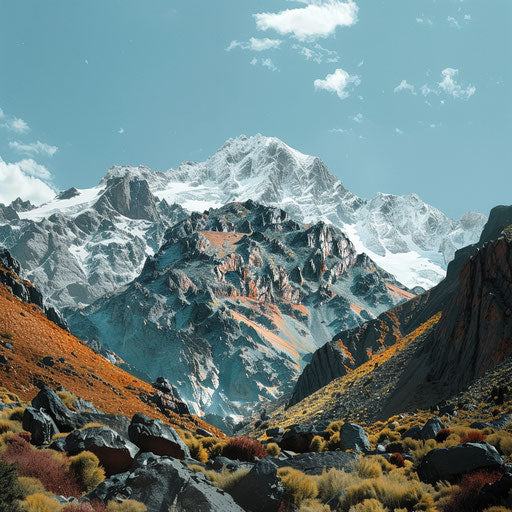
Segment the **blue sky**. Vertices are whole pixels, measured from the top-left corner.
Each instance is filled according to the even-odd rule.
[[[230,137],[260,133],[278,137],[302,152],[319,156],[349,189],[366,198],[377,192],[416,193],[454,218],[471,209],[486,212],[495,204],[509,203],[512,180],[511,26],[512,4],[509,0],[258,0],[175,1],[101,0],[0,1],[0,203],[20,194],[40,202],[57,189],[93,186],[112,164],[144,164],[163,171],[187,160],[204,160]]]

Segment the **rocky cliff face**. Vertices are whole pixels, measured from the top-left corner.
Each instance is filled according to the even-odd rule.
[[[192,215],[168,230],[162,248],[147,261],[140,276],[117,293],[73,314],[70,318],[72,330],[87,338],[96,337],[130,363],[154,377],[161,375],[175,382],[180,392],[196,411],[224,415],[239,415],[260,400],[273,398],[288,390],[299,372],[304,357],[339,330],[357,325],[413,295],[390,275],[378,267],[366,256],[358,255],[349,239],[335,227],[322,223],[307,226],[294,221],[285,211],[246,201]]]
[[[337,334],[331,342],[317,351],[300,376],[292,394],[290,405],[295,404],[329,382],[346,374],[348,370],[370,361],[376,352],[392,345],[412,332],[437,313],[441,313],[441,320],[423,337],[424,341],[404,371],[393,397],[389,397],[389,409],[403,410],[405,404],[428,403],[455,393],[511,355],[512,302],[511,245],[510,237],[502,231],[512,220],[512,207],[497,207],[491,211],[489,221],[479,242],[458,252],[445,280],[428,292],[388,311],[363,326]],[[355,360],[350,360],[344,355],[346,347]],[[498,238],[490,241],[487,237]]]

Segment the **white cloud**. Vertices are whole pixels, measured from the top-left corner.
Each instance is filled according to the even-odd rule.
[[[43,166],[30,159],[15,163],[6,163],[0,156],[0,203],[8,204],[20,196],[24,200],[29,200],[33,203],[38,204],[45,202],[51,199],[55,196],[55,191],[46,183],[40,178],[47,179],[51,178],[49,171]]]
[[[282,41],[278,39],[262,38],[257,38],[251,37],[248,42],[240,42],[235,40],[231,41],[230,45],[226,49],[226,51],[230,51],[238,47],[245,50],[258,51],[258,52],[273,49],[277,49],[281,45]]]
[[[328,63],[333,63],[338,61],[338,55],[336,51],[330,50],[323,47],[317,43],[312,47],[308,47],[301,45],[296,44],[291,47],[300,53],[299,54],[303,55],[307,60],[311,60],[319,64],[323,62],[324,60]]]
[[[52,156],[58,151],[58,147],[54,146],[38,141],[31,143],[24,143],[17,141],[9,141],[9,147],[21,153],[36,154],[40,154],[48,156]]]
[[[427,18],[423,17],[416,17],[416,22],[420,24],[424,24],[433,25],[433,23],[431,19]]]
[[[448,16],[447,19],[448,23],[458,29],[460,29],[461,28],[459,23],[456,18],[452,17],[453,16]]]
[[[395,128],[395,133],[397,133],[399,135],[403,135],[404,133],[404,131],[398,128]]]
[[[123,127],[120,127],[118,131],[119,134],[124,134],[125,131]]]
[[[337,128],[333,128],[328,131],[331,133],[336,134],[340,134],[347,135],[353,133],[352,129]]]
[[[363,114],[361,113],[357,113],[352,119],[354,122],[361,123],[363,122]]]
[[[455,98],[468,100],[472,96],[473,96],[476,91],[476,87],[472,85],[468,85],[465,89],[455,80],[460,70],[451,68],[447,68],[442,71],[442,81],[438,85],[440,89],[449,94]]]
[[[469,21],[470,19],[471,21],[471,16],[470,14],[466,14],[464,17],[464,19]]]
[[[364,60],[361,60],[357,65],[357,67],[362,67],[364,64]]]
[[[348,0],[344,2],[337,0],[300,0],[308,6],[299,8],[288,9],[275,13],[259,13],[254,15],[258,30],[274,30],[281,34],[292,35],[301,41],[314,40],[318,38],[331,36],[339,26],[351,26],[357,22],[358,7],[353,0]]]
[[[1,125],[5,128],[16,133],[21,134],[27,133],[30,129],[28,125],[24,120],[20,118],[13,117],[11,118],[7,118],[5,122]],[[5,114],[1,117],[5,118]]]
[[[0,108],[0,119],[2,119],[5,117],[4,110],[3,112],[2,108]]]
[[[400,84],[396,87],[394,88],[394,92],[396,93],[404,91],[409,91],[414,95],[416,95],[415,88],[412,84],[409,84],[406,80],[402,80]]]
[[[355,75],[351,75],[339,67],[335,72],[326,76],[325,79],[316,79],[314,82],[315,89],[320,90],[325,90],[329,92],[335,92],[341,100],[349,97],[349,92],[348,90],[352,85],[357,86],[361,83],[359,76]]]
[[[260,59],[254,58],[250,61],[251,66],[255,66],[259,63],[262,66],[273,71],[280,71],[270,58],[264,58]]]

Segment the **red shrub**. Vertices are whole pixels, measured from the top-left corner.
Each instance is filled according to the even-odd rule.
[[[456,491],[452,493],[450,500],[445,509],[445,512],[476,512],[481,509],[477,506],[478,501],[478,495],[483,487],[487,484],[493,483],[501,479],[502,475],[498,472],[477,471],[477,472],[467,474],[462,477]]]
[[[27,432],[23,431],[19,433],[18,432],[18,436],[25,440],[25,441],[30,442],[31,442],[32,436],[30,432]]]
[[[234,437],[236,438],[231,438],[227,445],[224,447],[222,455],[233,460],[237,460],[251,462],[253,461],[255,457],[264,458],[267,454],[267,450],[259,441],[251,439],[247,437]]]
[[[397,467],[401,468],[405,466],[405,460],[402,454],[397,452],[394,452],[390,457],[389,462]]]
[[[101,502],[95,501],[93,502],[85,502],[79,503],[69,504],[63,507],[59,512],[106,512],[106,505]]]
[[[492,415],[495,417],[501,414],[501,409],[499,408],[494,408],[492,412]]]
[[[5,450],[1,457],[4,461],[17,464],[18,475],[22,476],[38,478],[42,483],[47,491],[57,494],[68,496],[81,496],[81,491],[75,477],[69,470],[67,462],[64,458],[61,460],[47,452],[35,449],[24,439],[18,435],[15,435],[7,441],[7,445]]]
[[[483,442],[486,438],[486,437],[481,431],[477,430],[472,430],[474,431],[470,431],[460,439],[460,444],[469,443],[479,443]]]
[[[441,443],[445,441],[449,436],[451,434],[451,430],[449,428],[445,428],[438,431],[435,437],[436,442]]]

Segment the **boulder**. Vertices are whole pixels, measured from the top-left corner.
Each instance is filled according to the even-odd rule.
[[[414,440],[421,440],[422,438],[422,433],[423,427],[419,425],[414,425],[406,431],[402,433],[402,439],[409,438],[413,439]]]
[[[83,499],[90,501],[98,500],[106,502],[119,496],[128,499],[133,499],[145,504],[148,512],[166,512],[170,510],[202,512],[243,512],[230,495],[212,485],[202,473],[194,473],[179,461],[169,457],[161,457],[146,453],[138,456],[132,469],[128,472],[112,476],[97,487]]]
[[[230,471],[234,471],[246,467],[251,467],[255,464],[248,462],[244,462],[236,460],[232,460],[226,457],[222,456],[218,456],[211,460],[206,463],[206,467],[219,471],[225,468]]]
[[[348,471],[350,471],[355,462],[359,461],[359,455],[354,453],[339,451],[328,451],[324,452],[312,452],[300,454],[284,460],[278,459],[272,459],[279,467],[291,467],[311,475],[318,475],[322,474],[323,470],[333,468]]]
[[[296,452],[304,452],[308,451],[311,442],[313,438],[317,433],[307,428],[299,426],[293,426],[284,433],[279,443],[280,449]]]
[[[507,426],[508,424],[512,422],[512,416],[508,414],[504,414],[499,418],[497,418],[489,422],[490,427],[494,429],[495,430],[504,430]]]
[[[180,459],[182,459],[190,456],[190,452],[188,447],[182,440],[174,429],[157,419],[153,420],[141,413],[134,415],[128,429],[129,438],[131,442],[138,446],[142,452],[150,452],[156,455],[169,456]]]
[[[54,390],[45,385],[42,385],[41,389],[34,399],[32,401],[32,407],[35,409],[44,410],[53,420],[60,431],[67,432],[83,427],[85,425],[85,421],[76,413],[68,409]]]
[[[423,427],[421,431],[421,436],[423,440],[434,439],[439,431],[446,427],[438,417],[435,417],[428,420]]]
[[[280,436],[284,433],[284,429],[280,427],[273,427],[266,430],[266,436],[270,438]]]
[[[99,423],[110,428],[118,433],[122,437],[129,439],[128,429],[130,425],[130,420],[126,416],[113,414],[108,414],[101,412],[81,412],[80,415],[85,423]]]
[[[277,512],[280,506],[283,496],[283,489],[277,474],[277,466],[272,460],[264,459],[256,463],[248,474],[236,484],[231,494],[238,505],[248,512]]]
[[[453,447],[435,449],[427,453],[421,462],[418,468],[418,474],[421,480],[430,483],[434,483],[441,480],[454,481],[462,474],[478,470],[503,470],[504,466],[504,462],[495,448],[487,443],[467,443]]]
[[[64,447],[67,452],[73,455],[85,451],[89,451],[95,454],[99,459],[101,464],[105,469],[107,474],[110,475],[127,471],[132,465],[136,455],[139,451],[138,447],[134,444],[126,439],[122,438],[118,433],[107,427],[92,427],[82,430],[76,430],[70,433],[65,439]]]
[[[199,435],[205,437],[215,437],[213,433],[200,427],[197,427],[195,432]]]
[[[370,451],[370,445],[368,437],[365,431],[361,426],[354,423],[345,422],[340,429],[340,446],[341,450],[351,450],[358,453],[365,452],[365,453]]]
[[[27,407],[24,412],[22,422],[23,429],[31,433],[31,440],[33,444],[38,445],[48,444],[51,440],[54,434],[60,432],[51,417],[42,410],[39,410],[32,407]]]

